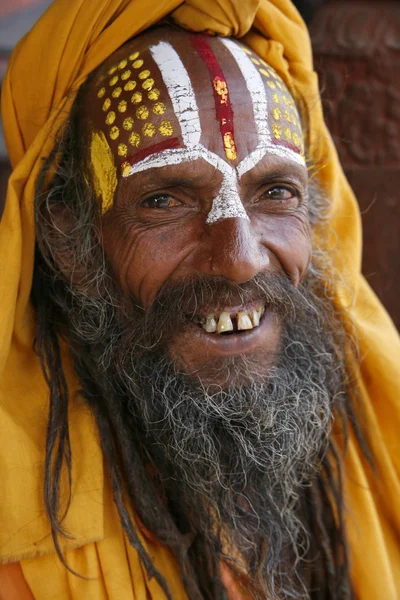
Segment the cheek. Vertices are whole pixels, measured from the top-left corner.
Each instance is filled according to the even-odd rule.
[[[152,303],[163,284],[175,276],[179,277],[186,259],[196,242],[197,233],[195,225],[182,227],[170,223],[163,225],[143,226],[136,223],[129,226],[125,224],[110,223],[104,230],[104,244],[106,255],[123,290],[126,295],[133,295],[143,308],[147,309]]]
[[[257,229],[261,237],[263,245],[271,251],[279,262],[284,271],[289,275],[293,284],[297,286],[302,280],[306,274],[311,260],[312,252],[311,232],[308,218],[302,214],[297,215],[283,216],[270,216],[257,225]]]

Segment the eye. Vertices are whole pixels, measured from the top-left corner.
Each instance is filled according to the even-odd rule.
[[[277,210],[282,209],[295,209],[299,204],[299,193],[295,189],[291,187],[281,186],[275,186],[264,191],[259,201],[266,201],[269,209],[273,209]]]
[[[146,199],[142,202],[142,206],[146,208],[155,209],[167,209],[176,207],[182,205],[179,201],[170,196],[166,194],[160,194]]]

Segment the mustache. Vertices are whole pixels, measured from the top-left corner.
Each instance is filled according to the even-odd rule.
[[[315,304],[310,302],[307,291],[307,281],[296,288],[288,276],[274,273],[260,273],[247,282],[238,285],[220,277],[199,274],[174,282],[168,281],[162,286],[150,307],[146,310],[131,300],[124,311],[127,319],[130,332],[130,348],[154,349],[165,345],[195,317],[198,311],[205,307],[225,307],[256,303],[263,304],[267,310],[275,313],[286,323],[292,323],[307,318],[312,311],[314,321],[316,314]]]

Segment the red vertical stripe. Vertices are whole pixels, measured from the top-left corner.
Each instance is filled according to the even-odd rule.
[[[235,160],[237,155],[236,146],[234,137],[233,116],[233,111],[230,99],[228,86],[223,72],[216,57],[209,44],[206,36],[199,34],[193,34],[191,37],[191,42],[193,46],[197,51],[207,67],[209,72],[214,95],[217,120],[219,121],[222,140],[226,156],[230,160]]]

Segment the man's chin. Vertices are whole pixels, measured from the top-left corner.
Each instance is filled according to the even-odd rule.
[[[245,386],[249,383],[264,380],[271,368],[278,363],[281,344],[281,324],[277,315],[268,311],[258,327],[248,331],[224,333],[207,333],[204,329],[190,322],[184,332],[175,336],[168,346],[168,355],[173,360],[176,369],[200,381],[201,385],[209,386],[214,385],[225,388],[232,386]]]

